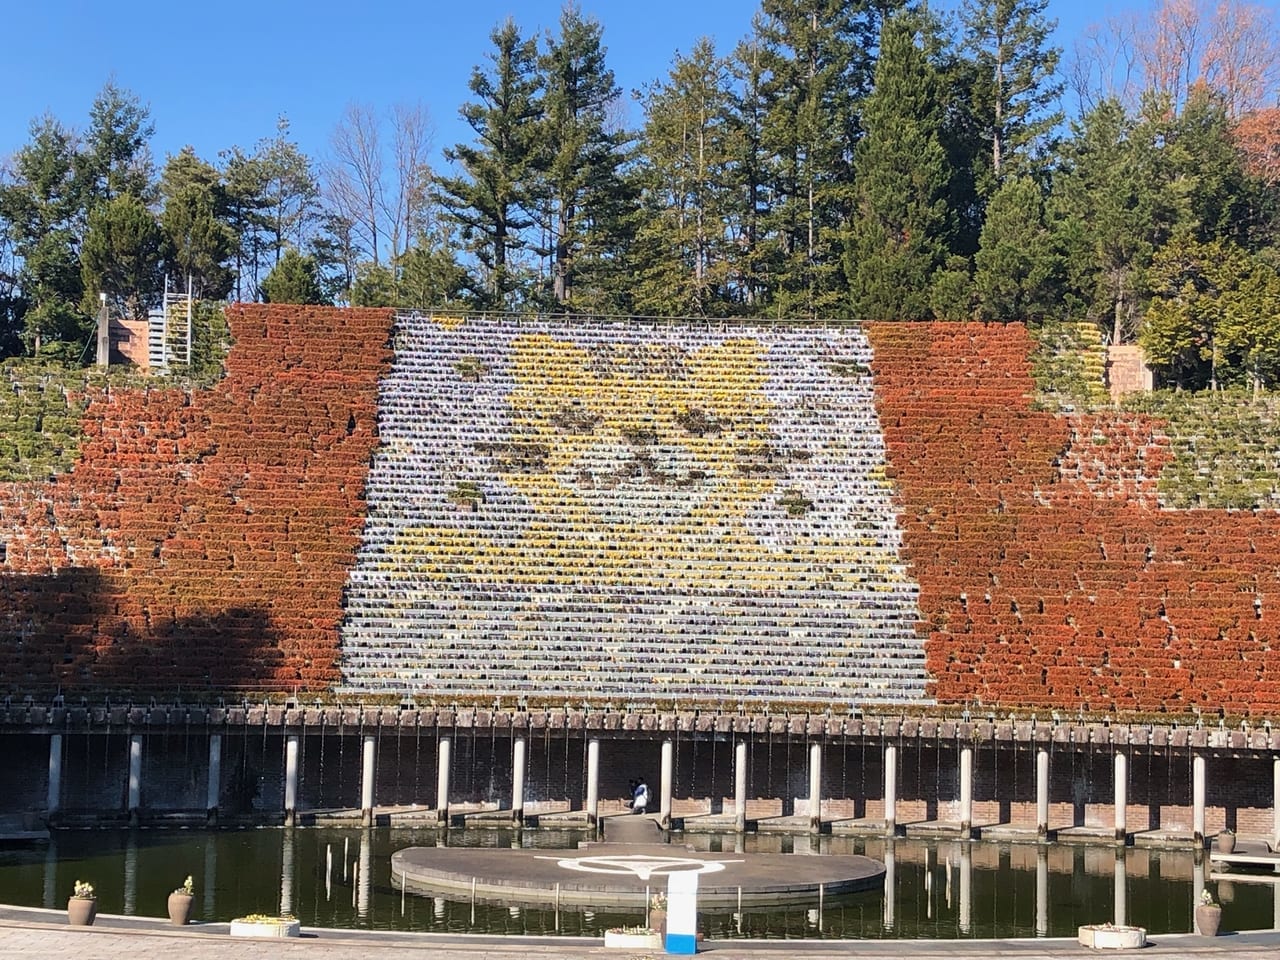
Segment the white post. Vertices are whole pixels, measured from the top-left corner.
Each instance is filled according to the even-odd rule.
[[[359,854],[359,874],[357,882],[357,914],[362,918],[368,917],[370,909],[372,890],[372,847],[370,834],[366,832],[361,835]]]
[[[438,744],[437,766],[438,770],[436,804],[437,818],[439,822],[447,825],[449,821],[449,792],[451,744],[449,737],[441,737]]]
[[[892,838],[885,843],[884,856],[885,873],[884,878],[884,901],[883,926],[885,930],[893,930],[895,923],[896,888],[896,855],[895,842]]]
[[[284,818],[286,826],[296,826],[296,818],[299,772],[299,737],[295,735],[286,736],[285,748]]]
[[[897,816],[896,811],[897,796],[896,792],[897,770],[897,750],[895,745],[889,744],[884,747],[884,779],[885,831],[888,836],[895,836]]]
[[[667,954],[693,955],[697,951],[697,898],[699,877],[697,871],[676,871],[668,874],[667,905],[667,931],[664,945]]]
[[[60,807],[62,758],[62,734],[51,734],[50,739],[48,765],[47,800],[46,808],[49,815],[56,813]]]
[[[219,733],[209,733],[209,784],[205,791],[205,814],[211,819],[218,819],[218,804],[223,794],[223,735]]]
[[[1116,850],[1114,866],[1114,925],[1119,926],[1127,926],[1127,895],[1126,850],[1122,847]]]
[[[809,758],[809,828],[811,833],[818,833],[821,829],[821,792],[822,770],[822,747],[820,743],[814,743],[810,745]]]
[[[283,831],[282,836],[282,846],[280,890],[280,913],[292,915],[294,911],[294,890],[295,854],[294,835],[292,831]]]
[[[127,811],[131,821],[136,821],[140,805],[141,789],[143,738],[136,734],[130,737],[130,746],[128,780]]]
[[[376,755],[376,738],[372,735],[366,735],[363,739],[361,794],[361,818],[363,826],[373,826],[373,810],[375,803]]]
[[[515,739],[513,747],[512,798],[512,823],[517,826],[522,825],[524,820],[524,809],[525,773],[527,744],[525,738],[521,737]]]
[[[969,933],[972,927],[972,876],[973,872],[972,845],[961,845],[960,853],[959,878],[959,920],[960,930],[964,933]]]
[[[738,833],[743,833],[746,829],[747,777],[748,747],[746,740],[740,740],[735,746],[734,770],[735,774],[735,828]],[[1280,771],[1280,760],[1276,768]]]
[[[1203,847],[1205,840],[1206,775],[1206,764],[1205,757],[1197,752],[1193,757],[1193,841],[1199,847]]]
[[[1280,849],[1280,757],[1273,759],[1273,838],[1272,849]],[[1277,892],[1280,897],[1280,886],[1276,886]]]
[[[1047,748],[1042,747],[1037,751],[1036,764],[1037,817],[1037,837],[1042,840],[1047,839],[1049,831],[1050,763],[1050,756]]]
[[[1127,755],[1121,751],[1116,751],[1114,758],[1114,838],[1117,843],[1125,843],[1127,839]]]
[[[600,741],[596,739],[590,739],[587,745],[587,787],[586,810],[589,825],[595,826],[598,822],[599,806],[599,769]]]
[[[1048,917],[1049,884],[1048,855],[1048,847],[1041,846],[1037,852],[1036,895],[1036,936],[1044,937],[1048,935],[1049,926]]]
[[[973,746],[966,745],[961,747],[959,760],[960,824],[961,837],[968,840],[972,834],[973,769]]]
[[[674,771],[674,743],[669,740],[663,740],[661,750],[660,812],[660,824],[663,829],[669,829],[671,821]]]

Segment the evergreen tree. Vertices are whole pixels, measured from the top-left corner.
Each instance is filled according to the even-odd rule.
[[[1074,135],[1066,145],[1064,171],[1054,179],[1051,204],[1054,229],[1068,269],[1068,295],[1074,312],[1100,323],[1114,344],[1133,341],[1147,291],[1145,273],[1162,236],[1161,224],[1169,222],[1168,199],[1160,186],[1150,142],[1135,136],[1134,125],[1118,101],[1108,98],[1097,105],[1072,127]]]
[[[246,153],[237,145],[224,153],[224,185],[227,208],[227,221],[236,238],[233,254],[234,279],[234,298],[238,301],[254,301],[260,297],[260,282],[265,271],[270,269],[271,258],[266,239],[268,195],[268,172],[260,157]]]
[[[145,319],[147,309],[161,289],[160,267],[163,235],[155,217],[139,197],[130,193],[122,193],[93,207],[89,217],[88,226],[80,253],[86,312],[94,312],[98,294],[105,294],[117,311],[135,319]]]
[[[537,252],[548,260],[551,299],[557,305],[591,309],[623,309],[618,301],[626,299],[620,264],[634,206],[633,195],[622,175],[627,134],[615,129],[613,116],[620,93],[612,71],[606,66],[601,25],[570,3],[561,14],[558,36],[551,38],[539,64],[545,90],[533,202],[544,240]]]
[[[227,264],[236,247],[236,235],[224,218],[228,204],[220,176],[215,168],[198,158],[189,146],[167,161],[160,183],[160,192],[165,204],[160,220],[165,239],[165,267],[177,286],[185,288],[186,278],[191,277],[193,291],[198,298],[222,299],[230,292],[234,278]]]
[[[1038,183],[1029,176],[1009,176],[989,202],[975,261],[974,285],[982,318],[1003,321],[1028,321],[1047,316],[1061,300],[1058,284],[1062,266],[1053,235],[1047,224],[1044,193]]]
[[[855,316],[871,319],[921,319],[929,316],[934,272],[945,263],[954,220],[947,204],[950,176],[940,138],[943,122],[940,79],[926,55],[917,45],[909,17],[902,15],[889,19],[884,26],[873,92],[863,109],[864,137],[857,150],[856,208],[847,238],[846,271],[850,279],[850,301]]]
[[[735,84],[730,92],[728,137],[733,153],[727,172],[732,199],[725,225],[726,233],[735,253],[732,258],[730,280],[736,301],[747,314],[763,313],[768,305],[770,273],[763,224],[769,208],[769,182],[770,161],[764,148],[763,133],[766,111],[763,93],[764,68],[758,40],[752,38],[738,45],[729,60],[729,68]]]
[[[262,283],[262,293],[264,302],[312,305],[325,303],[315,259],[301,254],[294,248],[288,247]]]
[[[78,254],[83,225],[83,181],[76,176],[77,143],[73,134],[49,115],[32,122],[30,142],[14,155],[12,181],[0,184],[0,219],[6,223],[16,265],[16,283],[9,299],[14,315],[12,323],[20,329],[22,340],[31,354],[59,353],[76,359],[92,326],[80,307],[83,291]]]
[[[541,112],[536,41],[522,38],[514,22],[509,19],[490,34],[493,45],[490,70],[473,69],[469,87],[479,100],[464,104],[459,113],[477,135],[475,145],[459,144],[445,151],[446,158],[461,167],[462,176],[437,178],[439,197],[448,218],[460,227],[462,240],[480,263],[483,274],[474,284],[485,306],[510,310],[524,298],[517,289],[519,276],[513,257],[526,246],[525,231],[533,224],[527,213],[530,203],[528,182]]]
[[[1055,75],[1061,52],[1047,42],[1057,23],[1044,17],[1049,0],[965,0],[962,9],[965,43],[977,61],[978,73],[975,98],[984,138],[988,141],[992,182],[982,191],[989,197],[1006,175],[1027,172],[1041,159],[1037,155],[1048,135],[1062,122],[1062,113],[1055,107],[1063,87]]]
[[[90,124],[83,146],[76,158],[77,175],[84,195],[84,206],[86,213],[100,202],[109,201],[121,195],[131,195],[148,201],[153,199],[153,167],[148,142],[154,131],[149,110],[138,98],[109,81],[95,99],[90,111]]]
[[[761,144],[769,162],[770,197],[763,225],[769,236],[772,309],[780,315],[813,316],[833,313],[844,288],[839,253],[839,229],[849,210],[853,152],[857,137],[857,100],[861,88],[859,68],[869,49],[859,43],[857,14],[867,5],[839,0],[764,0],[754,25],[763,115],[760,130]]]
[[[277,122],[277,132],[274,137],[259,144],[254,156],[258,169],[262,193],[254,199],[260,212],[266,250],[274,263],[278,264],[288,248],[301,249],[311,237],[319,214],[319,187],[311,161],[289,137],[289,121],[282,116]]]
[[[725,61],[717,56],[710,39],[699,40],[688,57],[677,56],[667,80],[650,87],[644,95],[645,122],[639,175],[642,186],[643,220],[637,238],[638,278],[635,291],[636,308],[643,313],[663,315],[717,315],[729,310],[732,247],[725,226],[732,217],[735,189],[731,174],[737,151],[729,116],[731,107],[730,78]]]

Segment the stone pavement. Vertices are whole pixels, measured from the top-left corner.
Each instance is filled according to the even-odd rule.
[[[230,939],[226,924],[202,924],[180,929],[158,919],[101,916],[93,928],[69,928],[62,912],[0,906],[0,960],[169,960],[175,956],[187,960],[604,960],[647,960],[652,954],[604,948],[599,939],[468,937],[412,933],[313,930],[296,940]],[[1016,960],[1074,960],[1097,955],[1069,939],[994,941],[715,941],[704,944],[701,953],[719,960],[849,960],[934,960],[1012,958]],[[1196,956],[1211,960],[1270,960],[1280,954],[1280,933],[1225,935],[1212,939],[1184,935],[1164,936],[1141,953],[1142,960],[1170,960]]]

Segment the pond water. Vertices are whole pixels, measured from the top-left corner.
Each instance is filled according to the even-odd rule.
[[[391,884],[389,861],[394,850],[417,845],[572,848],[585,836],[572,832],[452,831],[398,829],[265,828],[209,831],[148,829],[117,831],[59,831],[47,845],[0,848],[0,902],[61,909],[78,879],[95,885],[101,912],[164,917],[166,896],[192,874],[196,893],[193,919],[219,922],[250,913],[293,912],[304,926],[501,934],[599,935],[609,927],[641,923],[641,911],[551,909],[404,895]],[[728,836],[692,836],[678,841],[698,849],[779,852],[806,855],[861,853],[891,864],[885,890],[836,898],[797,907],[699,912],[699,924],[709,937],[946,939],[1075,936],[1078,925],[1118,920],[1147,928],[1150,934],[1191,931],[1193,906],[1204,887],[1223,903],[1223,930],[1273,929],[1280,925],[1280,884],[1206,881],[1208,864],[1191,851],[1101,847],[830,837]]]

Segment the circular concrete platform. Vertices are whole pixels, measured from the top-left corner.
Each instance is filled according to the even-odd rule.
[[[830,896],[881,888],[885,870],[880,862],[861,856],[705,852],[668,844],[618,844],[600,843],[569,850],[414,847],[394,852],[391,863],[392,884],[413,894],[455,897],[460,894],[515,905],[612,906],[644,907],[646,891],[665,890],[670,872],[698,871],[700,905],[761,905],[816,902],[820,895]]]

